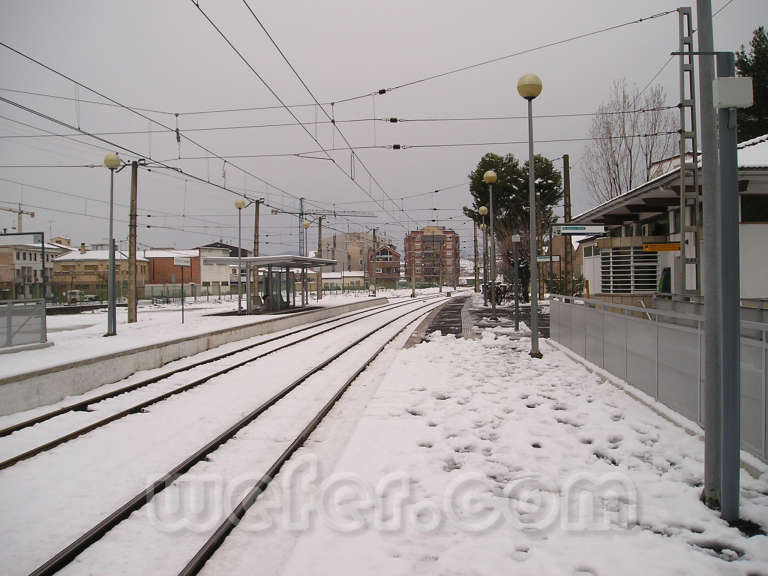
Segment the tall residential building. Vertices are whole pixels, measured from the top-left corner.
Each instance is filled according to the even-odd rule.
[[[410,280],[413,271],[415,270],[416,281],[420,283],[429,283],[438,284],[442,278],[443,284],[453,284],[458,283],[460,267],[460,250],[459,237],[455,231],[446,229],[440,226],[427,226],[423,229],[410,232],[405,236],[405,261],[406,277]]]
[[[367,271],[367,254],[373,247],[373,237],[371,233],[357,232],[349,232],[322,238],[322,257],[336,260],[338,264],[323,267],[323,272],[360,271]],[[377,240],[377,246],[391,245],[391,241],[387,238],[380,236]]]

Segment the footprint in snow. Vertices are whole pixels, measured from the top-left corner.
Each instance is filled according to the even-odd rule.
[[[458,470],[462,468],[462,465],[454,460],[453,458],[449,458],[444,461],[443,470],[446,472],[450,472],[454,470]]]
[[[615,414],[611,415],[611,420],[614,420],[612,421],[617,422],[623,420],[624,417],[623,414],[619,413],[613,413]]]
[[[442,392],[437,392],[432,394],[435,399],[443,401],[451,398],[451,396],[446,393]]]
[[[618,435],[612,435],[607,438],[607,439],[610,445],[611,443],[611,448],[617,448],[620,443],[622,442],[623,438],[622,436],[617,434]]]
[[[433,447],[433,443],[428,441],[421,441],[423,442],[419,442],[418,445],[420,447],[427,448],[431,448]]]
[[[423,415],[423,411],[417,408],[410,407],[412,408],[406,408],[406,412],[414,416],[419,416]]]
[[[529,547],[525,546],[516,546],[514,551],[512,552],[511,557],[515,560],[521,562],[527,560],[530,551]]]
[[[584,437],[586,438],[581,438],[580,441],[583,444],[590,445],[593,443],[593,439],[592,438]]]

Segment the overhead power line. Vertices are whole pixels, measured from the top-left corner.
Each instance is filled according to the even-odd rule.
[[[527,115],[503,115],[497,116],[439,117],[412,118],[402,117],[375,118],[371,117],[363,118],[326,120],[311,123],[313,124],[331,124],[376,122],[389,123],[438,123],[484,121],[527,120]],[[579,117],[608,116],[643,113],[675,109],[678,105],[665,105],[665,106],[622,111],[589,112],[577,113],[543,114],[535,115],[533,119],[553,119]],[[185,132],[201,132],[239,130],[284,127],[297,127],[295,122],[253,124],[191,128],[186,128]],[[58,137],[67,138],[81,135],[76,132],[62,134],[45,131],[45,134],[0,135],[0,139],[25,139]],[[133,130],[93,132],[93,134],[100,136],[167,134],[167,130],[148,129],[146,130]],[[0,118],[21,124],[39,130],[44,131],[34,126],[5,117],[0,115]],[[96,145],[75,140],[75,142],[104,149]]]
[[[242,53],[200,6],[198,2],[191,0],[192,3],[209,23],[258,79],[319,147],[321,152],[347,177],[361,190],[374,200],[371,193],[361,186],[353,176],[351,167],[349,174],[342,168],[288,105],[282,99],[271,86],[259,73]],[[287,58],[247,3],[243,1],[245,5],[267,35],[270,40],[315,102],[330,121],[334,120],[325,110]],[[353,159],[357,158],[360,164],[388,198],[389,196],[365,165],[353,152]],[[335,131],[339,133],[351,150],[351,145],[334,121],[333,123]],[[383,211],[387,213],[386,207],[382,203],[376,202]]]
[[[177,140],[183,139],[223,161],[223,157],[219,156],[211,150],[185,135],[177,129],[172,128],[150,117],[138,110],[122,103],[90,87],[30,56],[16,49],[4,42],[0,41],[0,46],[70,82],[89,91],[119,107],[134,114],[171,132],[176,134]],[[295,199],[300,197],[275,185],[235,164],[229,163],[232,167],[249,176]],[[59,124],[111,145],[116,146],[123,150],[129,150],[123,146],[119,146],[100,137],[82,130],[78,127],[72,126],[57,120],[51,120]],[[223,186],[216,185],[209,181],[189,174],[191,177],[220,188],[234,194],[245,197],[251,200],[257,200],[236,192]],[[12,104],[28,111],[32,110],[0,96],[1,101]],[[131,151],[130,153],[140,158],[148,158],[148,156]],[[32,112],[38,115],[47,116],[37,112]]]
[[[344,147],[324,148],[320,150],[310,150],[299,152],[252,154],[243,154],[223,156],[228,159],[287,158],[291,157],[302,158],[318,158],[312,154],[318,154],[322,152],[332,152],[362,150],[403,150],[423,148],[450,148],[465,147],[528,144],[528,140],[517,140],[515,141],[493,141],[471,142],[411,144],[387,144],[358,146],[354,148]],[[601,140],[614,140],[652,137],[678,134],[678,131],[661,131],[652,133],[642,133],[612,136],[584,137],[541,139],[536,139],[535,144],[574,142]],[[183,156],[178,160],[199,160],[212,159],[207,156]],[[176,159],[169,159],[162,162],[172,162]]]
[[[672,9],[647,16],[619,24],[606,27],[589,32],[580,34],[556,41],[546,43],[533,47],[468,65],[456,68],[440,73],[431,75],[383,89],[378,90],[378,94],[382,94],[403,88],[426,82],[473,69],[502,61],[548,48],[561,45],[601,34],[607,32],[617,30],[622,28],[656,19],[676,12],[678,9]]]

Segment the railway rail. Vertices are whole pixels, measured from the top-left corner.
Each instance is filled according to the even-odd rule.
[[[371,354],[365,358],[312,416],[299,433],[273,462],[266,471],[184,567],[180,573],[186,576],[197,574],[247,512],[295,451],[301,447],[351,385],[396,337],[436,306],[435,301],[418,302],[410,301],[403,305],[411,307],[383,324],[372,329],[315,365],[204,445],[161,477],[153,482],[32,572],[33,576],[51,575],[62,569],[133,513],[144,506],[198,463],[208,461],[208,457],[276,404],[300,388],[302,384],[342,357],[351,353],[376,334],[404,320],[404,324],[398,328]]]
[[[192,381],[155,396],[41,444],[0,461],[0,470],[4,469],[45,452],[124,417],[140,412],[152,405],[197,387],[214,378],[258,360],[266,356],[353,323],[382,313],[418,302],[430,301],[438,297],[428,297],[375,307],[317,323],[232,350],[140,381],[103,394],[68,405],[8,427],[0,431],[0,437],[7,436],[13,433],[71,412],[86,411],[95,404],[145,387],[184,372],[222,360],[232,356],[258,348],[270,343],[277,341],[330,324],[336,325],[306,335],[277,347],[236,362]]]

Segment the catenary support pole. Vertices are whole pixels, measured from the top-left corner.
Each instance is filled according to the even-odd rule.
[[[128,268],[129,278],[127,311],[128,309],[128,323],[133,323],[137,322],[137,276],[136,261],[137,239],[137,193],[138,163],[135,159],[131,164],[130,214],[129,217],[129,247]]]
[[[316,289],[316,298],[318,302],[322,299],[323,283],[323,267],[319,266],[317,270],[317,276],[316,280],[317,284]],[[323,254],[322,247],[322,224],[323,216],[318,216],[318,236],[316,257],[321,259]]]
[[[699,78],[701,130],[703,210],[703,226],[704,246],[702,263],[704,270],[702,290],[704,301],[705,323],[705,362],[704,371],[705,393],[705,451],[704,502],[711,508],[719,509],[721,498],[721,408],[722,387],[720,352],[721,347],[719,326],[721,293],[721,233],[718,215],[720,211],[720,202],[718,172],[718,161],[716,148],[717,130],[715,122],[712,84],[714,79],[712,13],[710,0],[697,0],[697,22],[699,46]]]
[[[563,154],[563,181],[564,203],[564,220],[567,225],[571,220],[571,200],[569,154]],[[570,258],[572,254],[572,245],[570,236],[563,237],[565,265],[564,266],[565,274],[564,272],[565,280],[564,288],[566,296],[572,294],[571,288],[572,280],[571,278],[572,272],[568,273],[573,267],[570,262]]]
[[[740,280],[739,243],[739,195],[738,191],[736,109],[720,108],[718,113],[719,125],[720,192],[721,265],[721,298],[719,326],[721,331],[722,418],[721,423],[722,452],[721,459],[721,515],[724,520],[731,522],[739,519],[740,465]],[[717,74],[719,78],[735,76],[734,53],[718,53],[717,60]]]

